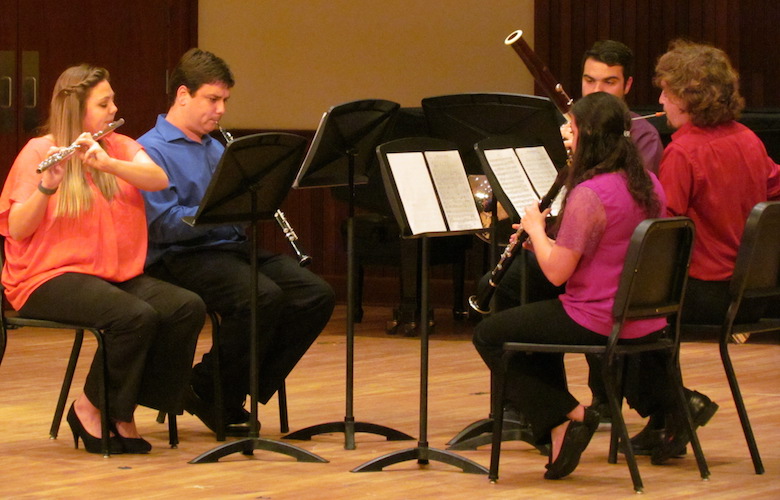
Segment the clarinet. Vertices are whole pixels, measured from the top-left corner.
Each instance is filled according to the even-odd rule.
[[[40,173],[74,155],[81,147],[80,145],[75,142],[67,147],[61,149],[57,152],[49,156],[38,165],[36,172]],[[125,123],[125,119],[121,118],[108,124],[106,128],[93,134],[92,139],[97,141],[104,137]]]
[[[569,123],[570,112],[573,101],[524,39],[522,30],[516,30],[506,38],[504,43],[512,47],[527,67],[536,81]],[[521,226],[516,233],[517,238],[506,247],[490,276],[489,285],[481,294],[471,296],[468,301],[471,308],[481,314],[490,314],[490,303],[498,285],[516,256],[516,249],[524,243],[528,236]],[[547,209],[552,203],[564,185],[568,174],[571,157],[571,151],[566,151],[569,155],[569,160],[566,165],[560,169],[553,184],[540,202],[539,207],[540,211]]]
[[[297,235],[292,227],[287,220],[284,214],[281,210],[277,209],[274,215],[274,218],[282,230],[285,236],[290,244],[298,259],[298,263],[300,267],[306,267],[312,262],[312,258],[304,253],[299,247],[297,243],[298,239]],[[234,139],[231,133],[219,125],[220,131],[227,144],[230,144]]]
[[[490,303],[498,285],[504,276],[517,254],[516,250],[527,240],[528,234],[521,226],[516,233],[516,239],[509,243],[503,251],[497,264],[491,272],[488,286],[478,295],[472,295],[468,300],[470,307],[479,313],[485,315],[490,313]],[[539,204],[539,210],[544,211],[550,206],[564,185],[567,177],[569,168],[568,164],[560,169],[553,184],[541,200]]]

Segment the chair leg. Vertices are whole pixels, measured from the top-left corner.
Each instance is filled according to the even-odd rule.
[[[177,416],[175,413],[168,413],[169,444],[172,449],[178,448],[179,439],[178,439]]]
[[[214,407],[216,432],[216,441],[226,441],[226,433],[224,419],[224,405],[221,378],[221,355],[219,347],[220,321],[218,315],[213,312],[209,312],[212,325],[212,346],[211,353],[212,379],[215,409]]]
[[[701,478],[706,481],[709,478],[710,474],[696,431],[695,427],[684,391],[682,376],[678,356],[669,356],[668,363],[668,369],[670,381],[676,389],[675,393],[677,401],[678,409],[684,417],[689,435],[691,445],[694,451]]]
[[[728,348],[728,339],[720,341],[720,351],[722,363],[728,380],[734,402],[736,407],[753,463],[756,474],[763,474],[765,471],[759,452],[739,386],[730,356]]]
[[[106,458],[110,456],[110,450],[109,439],[110,435],[109,428],[109,406],[108,389],[110,382],[103,334],[98,330],[90,330],[94,335],[97,341],[97,349],[95,355],[99,357],[102,370],[100,383],[101,387],[99,399],[99,408],[101,412],[101,422],[102,444],[103,454]]]
[[[284,434],[289,432],[289,424],[287,404],[286,385],[286,381],[283,381],[280,387],[277,392],[278,402],[279,407],[280,429],[281,433]]]
[[[84,332],[81,328],[75,331],[75,337],[63,382],[50,429],[50,439],[56,439],[64,412],[79,356],[83,341]]]
[[[620,384],[620,377],[622,373],[622,364],[618,361],[616,367],[610,367],[605,359],[603,362],[602,375],[612,415],[612,425],[610,437],[609,463],[616,463],[619,442],[623,442],[625,446],[625,458],[632,480],[635,493],[643,493],[643,484],[626,426],[622,413],[622,384]]]
[[[505,389],[507,368],[513,353],[503,353],[501,373],[493,375],[497,397],[493,398],[491,402],[492,406],[493,426],[490,466],[489,471],[489,479],[491,483],[497,482],[498,478],[499,464],[503,430],[504,411]]]

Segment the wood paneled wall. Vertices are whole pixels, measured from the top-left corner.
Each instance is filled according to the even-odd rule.
[[[780,67],[775,49],[780,45],[780,32],[775,24],[780,17],[780,3],[772,0],[600,0],[536,0],[535,5],[535,50],[572,96],[580,96],[581,55],[597,40],[610,38],[624,42],[634,50],[636,62],[633,89],[628,97],[629,105],[656,105],[659,93],[651,84],[655,62],[665,51],[670,41],[676,38],[685,38],[693,41],[712,44],[726,51],[741,74],[741,88],[749,108],[780,107],[780,94],[773,87],[773,82],[780,80]]]

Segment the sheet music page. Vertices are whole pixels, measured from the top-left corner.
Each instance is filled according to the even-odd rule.
[[[526,207],[532,204],[538,203],[539,199],[523,169],[519,159],[512,148],[503,149],[485,150],[484,154],[499,184],[500,188],[508,198],[516,213],[522,216]]]
[[[428,162],[429,169],[450,231],[481,229],[482,225],[465,171],[460,154],[456,149],[452,151],[426,151],[424,155]]]
[[[557,175],[557,171],[552,161],[543,146],[530,147],[516,148],[515,151],[537,194],[537,198],[540,199],[547,193],[554,182]]]
[[[431,232],[446,232],[447,230],[428,169],[422,152],[410,152],[406,153],[387,153],[387,158],[403,208],[413,234],[421,234]]]

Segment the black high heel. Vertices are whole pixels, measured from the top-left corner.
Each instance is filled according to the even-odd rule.
[[[74,440],[74,447],[78,450],[78,441],[81,437],[85,450],[89,453],[102,454],[102,440],[89,434],[83,426],[75,411],[74,403],[70,408],[67,415],[67,420],[72,432]],[[109,450],[110,454],[120,454],[124,452],[122,444],[114,435],[109,438]]]
[[[149,442],[142,438],[131,438],[122,436],[118,431],[114,423],[112,423],[112,430],[123,447],[124,453],[131,454],[146,454],[150,452],[153,446]]]

